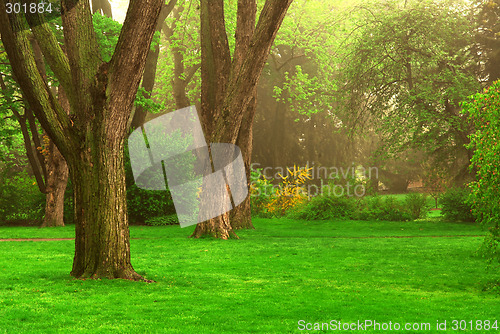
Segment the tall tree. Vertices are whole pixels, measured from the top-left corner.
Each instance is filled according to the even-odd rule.
[[[64,43],[65,53],[61,48],[51,30],[41,16],[27,13],[26,17],[47,61],[66,93],[71,109],[70,115],[66,114],[37,69],[29,39],[30,31],[24,26],[21,14],[6,14],[6,0],[1,0],[0,32],[14,72],[25,97],[42,125],[67,161],[74,189],[76,234],[75,243],[75,255],[71,274],[78,278],[97,277],[120,278],[138,280],[144,279],[134,271],[130,259],[130,246],[125,191],[124,152],[124,141],[128,132],[127,125],[163,0],[131,0],[115,51],[109,63],[101,60],[93,27],[89,1],[62,0]]]
[[[254,104],[256,86],[273,41],[292,0],[267,0],[260,14],[258,22],[255,26],[255,20],[257,7],[255,0],[239,0],[238,4],[235,47],[232,59],[226,31],[223,0],[202,0],[200,8],[201,34],[201,75],[202,79],[201,96],[201,118],[207,142],[237,143],[239,135],[251,135],[250,128],[255,111]],[[231,226],[228,213],[227,213],[197,225],[192,237],[199,237],[206,234],[224,239],[236,236]],[[240,145],[246,138],[239,139]],[[243,146],[241,149],[244,153],[247,148]],[[244,142],[249,145],[250,140]]]
[[[357,26],[353,29],[345,48],[339,76],[338,102],[337,115],[350,124],[358,124],[368,115],[374,120],[383,138],[383,146],[380,151],[387,156],[394,156],[410,149],[422,149],[446,163],[451,160],[455,163],[455,182],[462,183],[470,177],[467,168],[472,152],[464,148],[471,130],[471,126],[462,112],[459,103],[467,96],[481,88],[480,61],[474,47],[474,25],[466,2],[431,1],[425,2],[411,1],[404,5],[398,1],[390,1],[379,7],[363,6],[356,11]]]

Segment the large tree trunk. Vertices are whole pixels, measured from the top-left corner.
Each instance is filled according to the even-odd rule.
[[[41,124],[67,161],[75,193],[75,221],[76,225],[75,254],[72,275],[78,278],[97,278],[102,277],[141,280],[141,276],[134,271],[130,261],[130,248],[127,216],[124,161],[124,141],[128,132],[127,126],[135,97],[162,4],[163,0],[131,0],[115,51],[109,63],[103,63],[99,56],[97,41],[93,29],[90,9],[87,1],[62,0],[65,53],[47,24],[41,24],[39,16],[26,16],[31,29],[41,48],[46,59],[67,95],[71,108],[71,115],[67,115],[36,68],[36,63],[27,38],[31,33],[25,30],[21,17],[0,11],[0,33],[15,74],[23,93]],[[5,0],[0,0],[1,7],[5,6]]]
[[[229,143],[236,144],[241,129],[250,124],[242,124],[249,107],[255,97],[256,86],[273,41],[290,4],[292,0],[269,0],[265,2],[256,27],[255,22],[256,4],[255,0],[238,0],[238,8],[234,58],[231,60],[224,19],[224,0],[202,0],[200,5],[201,31],[201,118],[208,143]],[[197,225],[191,237],[209,236],[226,238],[235,234],[225,214]],[[252,132],[247,130],[247,134]]]
[[[75,154],[68,160],[74,192],[76,227],[75,254],[71,275],[80,278],[96,278],[101,277],[137,280],[143,279],[134,270],[130,261],[130,254],[128,221],[125,197],[125,182],[123,137],[114,133],[107,123],[96,125],[95,135],[108,139],[97,143],[91,139],[85,142],[79,154]]]

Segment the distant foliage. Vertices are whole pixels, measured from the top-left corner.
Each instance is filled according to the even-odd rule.
[[[179,222],[176,214],[170,214],[172,215],[160,216],[147,219],[146,219],[145,223],[148,225],[153,226],[157,226],[174,225],[179,224]]]
[[[291,210],[287,216],[291,218],[309,220],[347,219],[353,218],[355,210],[355,202],[354,198],[349,198],[345,196],[335,196],[331,195],[329,196],[318,196],[314,197],[309,201],[304,203],[296,208]]]
[[[162,217],[176,213],[172,197],[168,187],[164,190],[148,190],[140,188],[136,185],[133,174],[129,156],[128,145],[125,149],[125,165],[127,192],[127,204],[129,219],[132,223],[144,223],[148,220],[155,217]],[[156,147],[162,147],[166,150],[172,150],[176,148],[180,151],[185,150],[193,139],[183,136],[178,132],[171,133],[168,138],[165,134],[153,132],[147,137],[151,143],[154,139]],[[184,167],[178,169],[187,176],[192,172],[192,168],[187,167],[193,165],[193,159],[187,156],[183,159],[175,162]],[[154,173],[150,175],[146,175],[147,182],[153,185],[165,183],[163,174],[158,173]],[[144,172],[141,176],[145,175]]]
[[[45,202],[45,196],[41,194],[35,185],[35,178],[31,176],[25,171],[20,171],[12,175],[0,174],[0,222],[18,220],[33,221],[37,223],[43,219]]]
[[[404,203],[406,208],[410,214],[412,219],[416,219],[425,218],[427,215],[429,208],[427,201],[427,197],[425,194],[417,193],[409,193],[405,198]]]
[[[407,221],[412,220],[412,214],[405,206],[405,205],[392,196],[382,196],[374,195],[376,196],[365,197],[360,203],[357,214],[357,219],[364,220],[375,220],[398,221]]]
[[[500,81],[496,81],[494,84],[480,93],[473,95],[467,102],[463,103],[463,108],[468,114],[475,127],[475,131],[470,137],[469,149],[473,149],[474,153],[471,162],[471,168],[475,168],[477,172],[475,181],[469,184],[471,192],[469,197],[474,217],[482,224],[489,227],[490,233],[483,246],[487,257],[500,263],[500,229],[499,225],[500,217],[500,122]]]
[[[452,188],[445,192],[442,196],[440,200],[442,208],[442,214],[446,220],[455,221],[474,222],[474,218],[472,213],[472,209],[469,200],[469,193],[468,189],[464,188]]]

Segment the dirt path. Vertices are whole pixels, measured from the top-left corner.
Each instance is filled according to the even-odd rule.
[[[5,241],[55,241],[70,240],[74,240],[74,238],[8,238],[4,239],[0,239],[0,242]]]
[[[424,235],[418,236],[367,236],[351,237],[335,236],[327,237],[323,236],[319,236],[319,238],[327,238],[350,239],[379,239],[402,238],[437,238],[474,237],[484,237],[484,235]],[[74,238],[5,238],[0,240],[0,242],[17,241],[17,242],[26,241],[53,241],[74,240]],[[275,237],[287,238],[287,236],[270,236]],[[142,238],[130,238],[133,239],[144,239]],[[316,236],[308,236],[313,238]]]

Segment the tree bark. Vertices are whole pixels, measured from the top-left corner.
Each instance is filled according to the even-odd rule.
[[[201,118],[207,141],[213,143],[236,143],[241,129],[249,124],[242,125],[245,114],[253,109],[249,107],[255,97],[257,83],[269,53],[270,48],[287,10],[292,0],[267,0],[261,12],[257,26],[253,29],[255,19],[256,4],[255,0],[239,0],[234,58],[231,60],[224,19],[224,0],[202,0],[200,8],[201,28]],[[226,214],[197,225],[191,237],[211,236],[225,239],[229,236],[235,235]],[[253,115],[249,115],[249,119],[253,119]],[[252,133],[246,129],[247,134]]]
[[[242,123],[247,125],[241,127],[236,144],[240,148],[243,158],[245,169],[248,189],[250,186],[251,163],[253,144],[253,123],[256,107],[256,92],[254,92],[254,99],[249,103],[247,112],[245,113],[245,117]],[[251,216],[251,198],[250,193],[241,204],[233,209],[230,213],[230,223],[232,228],[236,230],[239,229],[255,229],[252,223]]]
[[[53,227],[64,226],[64,197],[69,175],[68,168],[66,162],[54,143],[51,141],[49,142],[48,153],[46,159],[47,168],[46,193],[45,216],[41,227]]]
[[[159,44],[156,44],[153,49],[150,49],[147,56],[145,66],[142,82],[142,86],[146,92],[142,94],[147,98],[150,98],[154,87],[156,76],[157,65],[160,49]],[[144,124],[148,111],[141,106],[137,106],[134,113],[131,124],[131,129],[136,129]],[[170,0],[168,4],[164,5],[161,10],[155,31],[160,32],[163,23],[174,7],[178,0]]]
[[[47,173],[46,174],[46,193],[45,216],[41,227],[53,227],[64,226],[64,203],[65,193],[68,181],[69,171],[67,164],[64,158],[57,148],[53,141],[49,139],[45,160]],[[63,109],[69,114],[70,106],[63,89],[60,87],[58,91],[58,99]]]
[[[130,250],[125,183],[124,156],[124,141],[128,132],[127,126],[135,97],[162,4],[163,0],[131,0],[115,51],[109,63],[103,63],[100,59],[88,1],[63,0],[62,5],[65,14],[62,16],[66,55],[61,49],[49,28],[38,16],[26,16],[32,30],[49,64],[67,94],[71,109],[71,115],[67,115],[37,71],[34,57],[28,41],[28,32],[24,29],[18,15],[9,15],[4,11],[0,11],[0,29],[2,40],[23,93],[41,124],[67,161],[74,189],[76,234],[75,241],[75,254],[72,275],[78,278],[120,278],[134,280],[143,280],[134,270],[130,260]],[[5,7],[5,0],[0,0],[1,9]]]

